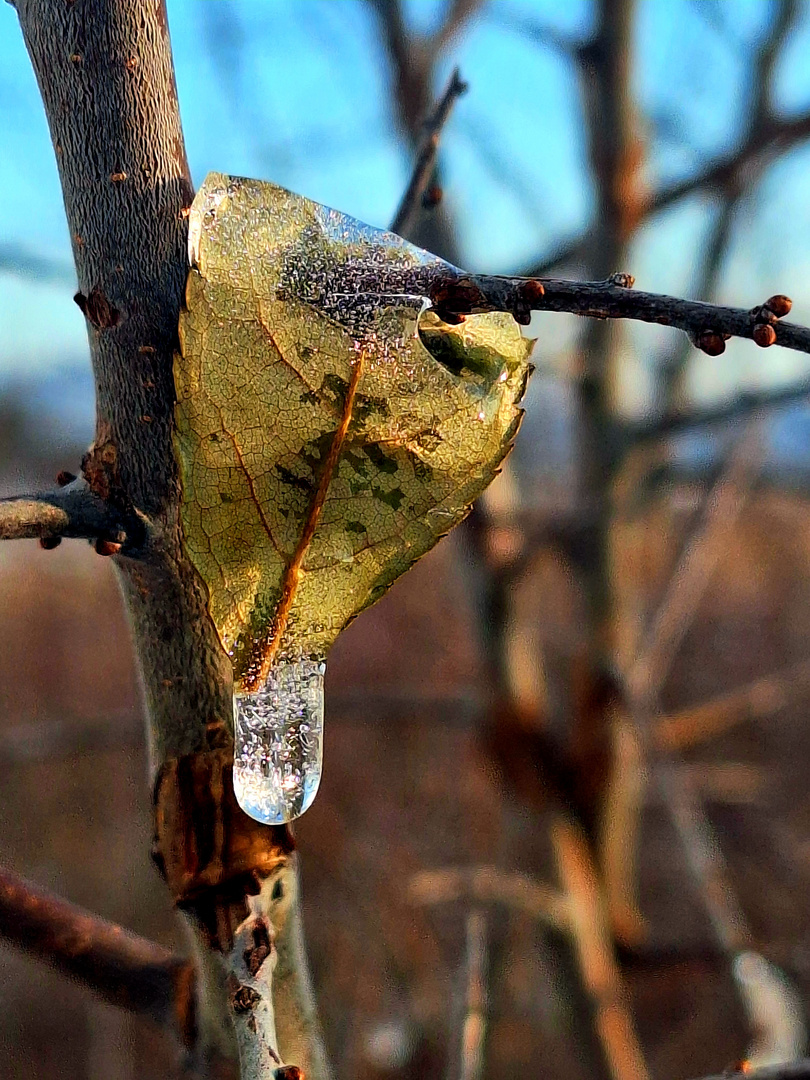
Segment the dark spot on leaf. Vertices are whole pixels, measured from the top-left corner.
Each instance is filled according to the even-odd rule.
[[[343,403],[346,399],[349,387],[347,382],[339,376],[333,373],[329,373],[324,377],[321,389],[324,392],[336,398],[339,402]]]
[[[354,419],[359,422],[365,422],[370,416],[375,414],[382,418],[388,418],[390,415],[390,409],[385,399],[359,393],[355,393],[353,412]]]
[[[309,480],[298,476],[281,465],[275,465],[275,471],[281,481],[288,486],[294,487],[310,495],[313,488]]]
[[[361,522],[355,521],[347,521],[344,526],[345,530],[348,532],[358,534],[367,532],[367,528]]]
[[[385,474],[392,475],[396,473],[398,469],[397,462],[385,454],[379,445],[380,444],[372,443],[365,446],[365,452],[367,456],[376,468]]]
[[[359,454],[344,448],[343,454],[343,458],[349,463],[356,473],[365,478],[368,476],[368,464],[365,458]]]
[[[373,487],[373,494],[382,502],[391,507],[396,511],[399,510],[405,498],[404,492],[399,487],[395,488],[390,491],[386,491],[377,487]]]

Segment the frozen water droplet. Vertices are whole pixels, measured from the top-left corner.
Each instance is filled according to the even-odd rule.
[[[237,695],[235,699],[235,749],[233,777],[235,794],[241,808],[254,819],[267,824],[279,824],[290,821],[304,813],[313,802],[321,778],[324,712],[323,695],[325,664],[322,660],[297,657],[278,660],[272,667],[264,685],[256,692]]]

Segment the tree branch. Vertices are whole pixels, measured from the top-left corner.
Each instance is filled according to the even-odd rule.
[[[762,348],[777,344],[796,351],[810,352],[810,329],[780,320],[780,316],[769,305],[781,311],[780,300],[790,307],[790,301],[780,294],[751,309],[733,308],[635,290],[630,275],[617,274],[605,281],[593,282],[461,274],[453,277],[439,275],[429,285],[429,293],[439,315],[450,320],[473,313],[497,310],[510,312],[520,324],[528,324],[532,311],[566,312],[595,319],[629,319],[673,327],[691,335],[698,347],[713,356],[724,351],[726,338],[738,337],[756,341]],[[766,341],[760,327],[769,327]]]
[[[509,872],[496,867],[481,866],[466,868],[450,867],[419,872],[410,880],[407,894],[412,903],[433,904],[462,900],[479,905],[500,903],[511,910],[522,912],[557,930],[568,930],[571,924],[569,900],[566,895],[546,884],[519,873]]]
[[[228,991],[232,1017],[238,1045],[242,1075],[253,1080],[275,1080],[283,1063],[279,1052],[273,1001],[273,973],[276,963],[273,928],[264,916],[253,914],[235,931],[233,948],[228,959]],[[299,1070],[295,1075],[295,1080],[301,1075]]]
[[[98,497],[151,523],[138,559],[115,559],[130,619],[147,707],[155,806],[155,855],[195,942],[200,1002],[197,1056],[237,1057],[220,959],[232,946],[232,931],[247,917],[249,897],[257,892],[259,880],[280,865],[288,865],[292,842],[287,829],[261,826],[238,809],[231,782],[233,706],[232,668],[208,614],[206,592],[184,551],[179,516],[179,479],[172,442],[175,398],[173,367],[180,307],[187,273],[187,211],[193,196],[180,121],[164,0],[79,0],[59,5],[46,0],[16,0],[19,21],[41,93],[58,164],[78,280],[80,305],[86,317],[97,395],[96,439],[83,464],[85,480]],[[276,1005],[276,1021],[316,1039],[303,947],[291,948],[289,985],[296,987]],[[328,1073],[320,1044],[310,1048],[309,1080],[318,1080]],[[299,924],[295,906],[288,920],[290,932]]]
[[[146,522],[132,514],[124,514],[96,494],[84,480],[76,480],[63,487],[49,492],[0,499],[0,540],[35,538],[48,541],[57,541],[64,538],[101,539],[123,546],[125,554],[133,555],[143,542],[146,531]]]
[[[444,92],[433,112],[425,122],[423,136],[417,151],[413,173],[390,228],[392,232],[407,236],[414,218],[423,205],[423,200],[434,173],[440,136],[456,101],[467,89],[467,84],[461,80],[459,70],[455,68]]]
[[[24,880],[6,869],[0,869],[0,937],[77,981],[113,1005],[144,1015],[175,1033],[187,1047],[191,1044],[194,1032],[194,972],[191,963],[164,948],[79,908]]]
[[[624,436],[634,445],[640,446],[664,438],[680,435],[701,427],[744,420],[768,409],[776,408],[798,402],[810,395],[810,378],[773,390],[753,391],[744,391],[718,405],[681,411],[649,421],[625,425]]]
[[[665,751],[682,752],[720,735],[737,724],[770,716],[786,706],[789,702],[806,694],[810,688],[810,660],[804,659],[796,663],[711,699],[688,707],[675,713],[658,716],[654,723],[653,736],[657,744]]]
[[[810,137],[810,112],[788,119],[773,118],[748,137],[742,146],[733,152],[708,164],[696,174],[664,186],[656,192],[643,198],[638,208],[638,221],[646,220],[684,199],[699,192],[722,191],[734,182],[743,184],[752,166],[760,173],[781,153]],[[523,272],[526,277],[542,277],[563,266],[580,261],[586,256],[592,240],[590,232],[558,243],[555,249],[533,263]]]

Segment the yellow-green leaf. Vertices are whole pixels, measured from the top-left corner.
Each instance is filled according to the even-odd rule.
[[[253,689],[275,655],[324,655],[341,629],[463,517],[497,471],[517,432],[530,348],[510,314],[472,315],[456,327],[442,322],[427,309],[427,282],[448,265],[403,241],[270,184],[211,173],[196,197],[190,213],[190,270],[180,328],[181,353],[176,360],[176,449],[182,477],[182,520],[187,552],[208,588],[210,612],[242,689]]]

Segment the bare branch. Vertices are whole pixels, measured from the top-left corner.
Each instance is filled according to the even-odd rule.
[[[605,281],[591,282],[478,275],[439,276],[430,285],[430,294],[439,314],[444,318],[494,310],[510,311],[519,323],[528,324],[532,311],[566,312],[595,319],[628,319],[673,327],[688,333],[705,352],[715,356],[723,351],[725,338],[738,337],[756,341],[761,336],[759,326],[770,327],[767,344],[764,339],[756,342],[762,347],[772,344],[810,353],[810,329],[780,320],[768,306],[775,297],[752,309],[733,308],[635,290],[630,275],[616,274]]]
[[[479,910],[468,913],[466,927],[465,972],[466,978],[464,1019],[461,1034],[459,1080],[480,1080],[484,1070],[484,1046],[487,1022],[487,929],[485,916]]]
[[[0,499],[0,540],[35,538],[48,541],[57,541],[63,538],[102,539],[128,547],[127,554],[132,554],[134,549],[142,543],[145,532],[145,522],[132,514],[125,515],[94,493],[86,482],[80,479],[51,492]]]
[[[563,886],[570,899],[574,948],[583,984],[593,1003],[596,1029],[603,1049],[608,1069],[613,1080],[647,1080],[649,1076],[633,1021],[622,977],[615,955],[603,899],[585,838],[577,826],[563,819],[559,819],[552,825],[551,837],[558,870]]]
[[[21,244],[7,241],[0,244],[0,274],[8,274],[30,279],[42,283],[51,283],[71,287],[75,287],[75,272],[70,264],[36,252]]]
[[[725,732],[737,724],[770,716],[789,703],[810,691],[810,660],[804,659],[777,672],[763,677],[710,700],[669,715],[659,716],[654,724],[654,738],[660,746],[670,751],[690,749]]]
[[[569,902],[566,896],[548,885],[521,874],[509,872],[496,867],[481,866],[468,868],[451,867],[421,872],[413,877],[409,885],[408,894],[412,903],[433,904],[465,900],[479,905],[499,903],[512,910],[523,912],[556,929],[564,929],[570,926]]]
[[[435,58],[439,57],[465,27],[470,20],[483,6],[484,0],[450,0],[445,21],[430,40],[430,46]]]
[[[279,1068],[284,1064],[279,1053],[273,999],[273,972],[276,962],[273,928],[266,918],[258,914],[251,914],[235,932],[233,948],[228,959],[229,976],[227,985],[232,1019],[239,1049],[242,1076],[251,1080],[275,1080]]]
[[[73,978],[112,1004],[144,1015],[175,1032],[186,1045],[190,1044],[194,1030],[194,972],[191,964],[162,947],[79,908],[22,879],[8,870],[0,869],[0,936],[63,974]]]
[[[627,425],[625,429],[625,436],[633,444],[640,445],[715,424],[738,422],[770,409],[798,402],[810,395],[810,378],[784,387],[756,392],[744,391],[719,405],[678,412],[657,419],[651,422]]]
[[[459,70],[455,68],[444,92],[433,112],[426,120],[422,139],[417,152],[413,173],[391,225],[391,231],[406,237],[413,219],[423,205],[423,200],[434,173],[440,136],[456,101],[467,89],[467,84],[461,80]]]
[[[723,191],[733,182],[743,183],[753,167],[759,173],[779,156],[810,136],[810,111],[788,119],[771,119],[747,139],[741,148],[710,163],[701,171],[691,176],[663,187],[657,192],[643,198],[638,208],[639,221],[646,220],[684,199],[699,192]],[[582,261],[587,254],[592,240],[590,232],[557,244],[555,249],[533,263],[524,273],[529,277],[542,277],[563,266]]]
[[[759,428],[755,424],[735,445],[719,477],[706,497],[702,516],[686,544],[647,634],[625,679],[632,701],[643,704],[646,713],[658,698],[672,663],[695,617],[702,599],[748,499],[756,473],[756,452],[760,442]]]

